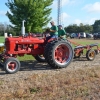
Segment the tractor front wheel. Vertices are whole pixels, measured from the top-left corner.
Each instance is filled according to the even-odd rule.
[[[4,68],[6,72],[6,73],[11,74],[15,73],[20,70],[20,63],[17,59],[12,57],[13,58],[9,58],[5,61],[4,66]]]

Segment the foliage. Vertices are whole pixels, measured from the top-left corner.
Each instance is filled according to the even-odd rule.
[[[14,36],[16,35],[16,33],[11,27],[11,26],[6,23],[0,23],[0,36],[4,36],[4,33],[8,33],[8,35],[11,34]]]
[[[86,24],[88,25],[84,25],[85,31],[87,33],[92,33],[93,31],[93,26],[91,25]]]
[[[94,24],[93,25],[93,30],[96,34],[96,32],[100,32],[100,20],[96,20]]]
[[[75,33],[76,32],[77,34],[78,30],[77,32],[78,26],[75,24],[71,25],[67,26],[69,27],[65,27],[65,31],[67,31],[69,33]]]
[[[83,25],[81,22],[79,26],[77,26],[77,24],[70,25],[67,27],[65,27],[65,31],[68,33],[77,33],[82,32],[91,33],[93,31],[93,27],[92,26],[87,24],[88,25]]]
[[[25,23],[26,32],[40,32],[42,31],[42,27],[46,26],[51,19],[51,17],[49,17],[49,16],[51,12],[51,8],[49,6],[52,4],[53,0],[8,0],[8,3],[7,1],[6,5],[10,10],[11,11],[6,13],[8,14],[6,14],[8,17],[10,21],[13,25],[16,25],[13,27],[19,31],[21,30],[22,23],[22,19],[23,20],[27,21]]]

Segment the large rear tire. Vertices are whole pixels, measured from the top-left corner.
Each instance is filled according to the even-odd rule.
[[[11,74],[15,73],[20,70],[20,61],[19,63],[18,59],[11,57],[13,58],[9,58],[5,61],[4,66],[4,68],[6,72],[6,73]]]
[[[51,64],[49,65],[53,68],[64,68],[68,66],[71,62],[73,58],[73,54],[74,54],[72,46],[66,41],[64,41],[60,40],[62,41],[56,41],[51,43],[50,47],[48,48],[48,52],[46,56],[48,64]]]
[[[50,41],[52,42],[48,42],[45,47],[44,52],[44,56],[47,63],[48,61],[48,63],[51,67],[51,63],[49,63],[49,56],[48,52],[51,47],[52,46],[54,42],[57,42],[55,41]]]

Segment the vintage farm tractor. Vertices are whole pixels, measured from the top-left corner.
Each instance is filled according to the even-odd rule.
[[[57,40],[55,39],[51,41],[47,42],[45,40],[47,39],[44,37],[36,37],[31,34],[28,34],[28,36],[25,36],[24,24],[24,20],[23,22],[22,31],[22,35],[17,37],[9,37],[5,38],[5,50],[0,55],[0,62],[4,68],[4,71],[5,69],[6,73],[10,73],[11,74],[15,73],[20,70],[20,67],[21,65],[18,59],[17,60],[17,56],[24,56],[24,54],[32,55],[37,61],[44,62],[46,61],[52,68],[63,68],[68,66],[72,60],[73,58],[73,49],[69,42],[64,40]]]

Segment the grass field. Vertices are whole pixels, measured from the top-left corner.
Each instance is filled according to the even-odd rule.
[[[0,36],[0,43],[3,43],[5,38],[2,36]]]
[[[79,44],[86,45],[91,44],[98,43],[99,47],[100,45],[100,40],[86,39],[68,39]],[[18,57],[19,60],[21,61],[30,60],[34,60],[34,57],[30,55],[26,55],[22,57]],[[0,43],[3,43],[4,41],[4,37],[2,35],[0,38]]]
[[[67,39],[69,40],[77,43],[83,45],[93,44],[98,43],[98,46],[100,46],[100,40],[88,39]]]

